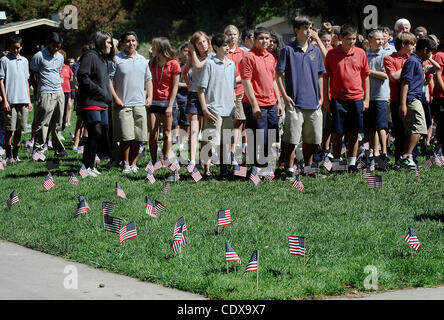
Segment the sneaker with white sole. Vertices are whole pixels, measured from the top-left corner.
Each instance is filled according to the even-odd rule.
[[[18,156],[14,158],[14,162],[17,163],[21,163],[22,162],[21,158],[20,160]]]
[[[133,173],[137,173],[139,169],[136,165],[131,165],[130,168]]]
[[[92,170],[94,169],[88,168],[87,169],[88,176],[93,177],[97,177],[97,174]]]
[[[92,169],[92,173],[93,171],[96,175],[100,175],[101,173],[101,171],[100,173],[96,167],[95,167],[93,168]]]
[[[123,161],[123,168],[122,173],[127,174],[132,173],[132,171],[130,167],[126,161]]]

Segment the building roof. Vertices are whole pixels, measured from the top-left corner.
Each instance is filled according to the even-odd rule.
[[[60,24],[60,22],[53,21],[45,18],[39,19],[34,18],[29,20],[23,21],[13,22],[2,25],[0,25],[0,35],[1,35],[18,31],[25,29],[32,28],[40,26],[47,26],[55,28],[59,28]]]

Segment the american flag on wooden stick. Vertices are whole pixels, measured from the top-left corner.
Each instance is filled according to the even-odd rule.
[[[244,272],[242,278],[247,272],[251,272],[258,271],[258,257],[257,250],[255,250],[252,255],[249,261],[245,271]]]
[[[103,216],[104,222],[104,230],[110,232],[120,234],[120,230],[122,226],[122,219],[113,217],[109,215],[105,215]]]
[[[70,173],[69,183],[74,184],[72,185],[76,185],[80,182],[79,181],[78,179],[73,172]]]
[[[245,166],[241,166],[237,164],[235,165],[234,166],[234,174],[235,176],[246,177],[247,173],[247,167]]]
[[[304,186],[301,180],[299,175],[297,175],[296,178],[292,184],[293,187],[296,188],[301,191],[304,191]]]
[[[119,233],[120,235],[120,244],[124,243],[123,242],[133,238],[137,237],[137,235],[136,226],[134,221],[131,222],[121,228]]]
[[[167,207],[158,201],[156,200],[155,199],[154,205],[152,211],[152,213],[156,216]]]
[[[150,181],[151,184],[154,184],[155,182],[156,181],[152,171],[150,170],[152,169],[148,169],[147,171],[147,175],[146,179],[149,181]]]
[[[78,198],[78,202],[81,203],[79,202],[84,201],[85,203],[86,208],[89,209],[90,209],[90,208],[83,195],[79,195]]]
[[[226,240],[225,242],[225,252],[226,260],[227,262],[232,261],[236,261],[240,264],[242,265],[242,261],[240,258],[231,246]]]
[[[172,247],[173,253],[175,253],[183,247],[185,246],[186,242],[185,236],[184,235],[183,226],[181,226],[177,228],[177,232],[174,233]]]
[[[13,190],[9,197],[6,201],[7,205],[8,205],[8,209],[9,209],[14,205],[19,202],[19,198],[16,190]]]
[[[295,255],[302,256],[300,257],[305,257],[305,239],[304,237],[296,236],[288,236],[289,244],[290,254]]]
[[[418,252],[421,246],[421,245],[414,231],[411,227],[408,227],[408,232],[404,238],[405,241],[413,248]]]
[[[79,172],[79,173],[82,178],[83,179],[84,179],[88,176],[88,172],[84,164],[82,164],[81,168]]]
[[[87,213],[87,210],[86,205],[84,200],[83,200],[78,203],[78,204],[75,211],[75,217],[77,217],[79,216]]]
[[[231,224],[231,210],[229,209],[225,209],[223,210],[219,210],[218,213],[218,227],[221,227],[226,226]]]
[[[146,202],[145,209],[145,213],[153,217],[157,217],[157,215],[154,215],[153,212],[153,205],[149,198],[146,195],[146,199],[145,204]]]
[[[253,166],[250,174],[250,180],[256,185],[258,185],[259,184],[261,180],[258,174],[258,168],[255,166]]]
[[[194,167],[193,171],[191,175],[194,181],[197,182],[201,180],[202,179],[202,175],[201,174],[197,168],[198,167]]]
[[[115,206],[115,204],[107,201],[102,201],[102,215],[108,215],[112,213],[113,209]]]

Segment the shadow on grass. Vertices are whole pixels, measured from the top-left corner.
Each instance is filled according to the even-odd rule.
[[[417,221],[432,220],[430,221],[444,222],[444,213],[426,213],[424,214],[418,215],[413,218]]]

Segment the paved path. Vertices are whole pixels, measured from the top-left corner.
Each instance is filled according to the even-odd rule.
[[[61,258],[36,251],[0,239],[0,300],[51,300],[55,299],[62,300],[109,300],[113,299],[126,300],[200,300],[206,298],[202,296],[140,281],[136,279],[92,268],[85,265],[65,260]],[[78,281],[77,289],[65,289],[65,284],[71,286],[75,283],[71,280],[74,275],[72,265],[77,269]],[[100,287],[101,283],[105,286]]]
[[[0,300],[126,300],[206,300],[204,296],[169,288],[128,277],[92,268],[85,265],[65,260],[59,257],[32,250],[10,242],[0,240]],[[334,297],[318,297],[314,299],[343,300],[444,300],[444,285],[436,288],[418,288],[367,294],[360,293]],[[78,281],[78,289],[66,289],[65,285],[72,286],[73,267],[77,269]]]

